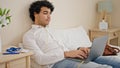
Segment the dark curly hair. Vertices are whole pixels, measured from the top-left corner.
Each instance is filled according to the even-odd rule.
[[[33,21],[35,21],[34,12],[39,13],[40,13],[42,7],[45,7],[50,8],[51,12],[52,13],[54,9],[54,7],[49,1],[45,0],[40,0],[42,1],[38,1],[34,2],[31,4],[29,9],[30,17],[32,20]]]

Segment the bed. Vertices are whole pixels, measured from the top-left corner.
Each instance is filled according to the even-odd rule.
[[[68,49],[73,50],[78,48],[79,47],[91,47],[91,43],[92,44],[87,33],[87,31],[85,31],[85,29],[81,26],[78,27],[65,29],[60,29],[48,28],[49,33],[54,37],[54,39],[61,43],[63,43]],[[38,64],[35,60],[31,58],[31,68],[42,68],[42,66]],[[120,54],[117,55],[120,56]]]

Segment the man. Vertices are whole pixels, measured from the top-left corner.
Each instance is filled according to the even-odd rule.
[[[29,7],[30,17],[34,23],[32,26],[32,28],[24,35],[23,40],[24,47],[28,49],[33,51],[34,52],[33,59],[39,64],[44,66],[44,68],[113,68],[111,67],[116,68],[120,68],[120,65],[117,64],[120,64],[120,58],[119,61],[115,60],[115,61],[111,60],[107,60],[112,58],[110,57],[99,57],[99,58],[94,61],[96,62],[91,62],[84,64],[83,64],[79,62],[68,59],[66,58],[76,58],[83,59],[87,58],[87,56],[89,52],[89,48],[81,48],[74,50],[71,51],[64,46],[65,45],[60,45],[58,42],[53,39],[47,30],[47,27],[46,27],[49,23],[51,19],[51,13],[53,12],[54,8],[52,4],[48,1],[47,0],[43,0],[41,1],[37,1],[31,4],[30,9]],[[110,62],[114,62],[113,64]],[[100,64],[97,63],[102,63]],[[115,57],[114,59],[116,59]],[[105,60],[107,61],[104,61]]]

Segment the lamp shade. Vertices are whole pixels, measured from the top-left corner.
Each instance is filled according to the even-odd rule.
[[[110,0],[104,0],[106,1],[102,1],[98,2],[98,12],[104,12],[104,11],[108,13],[112,12],[112,1]]]

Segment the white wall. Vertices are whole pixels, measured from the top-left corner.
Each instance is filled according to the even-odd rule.
[[[11,9],[10,15],[12,16],[11,19],[12,17],[11,23],[7,26],[3,28],[0,32],[1,32],[2,40],[3,45],[7,45],[10,44],[8,45],[16,44],[20,42],[21,42],[22,36],[24,32],[30,28],[31,21],[30,20],[28,14],[28,10],[29,4],[32,2],[29,0],[11,0],[13,1],[9,0],[0,0],[0,7],[4,8],[8,8]]]
[[[51,26],[64,28],[69,27],[77,26],[82,25],[87,28],[88,26],[88,28],[92,26],[93,26],[95,19],[96,13],[95,15],[96,11],[95,8],[96,2],[99,0],[62,0],[54,1],[56,0],[51,0],[55,6],[55,10],[53,14],[53,19],[51,25]]]
[[[50,0],[52,3],[53,1],[53,3],[55,7],[55,11],[53,12],[52,19],[50,26],[52,27],[59,28],[64,28],[75,27],[81,25],[85,27],[87,31],[90,27],[91,28],[97,23],[95,22],[96,16],[96,2],[100,1],[98,0]],[[2,34],[1,33],[3,45],[19,44],[17,43],[21,42],[23,34],[29,29],[32,22],[29,17],[28,8],[29,8],[29,4],[34,1],[36,0],[0,0],[0,7],[5,8],[10,8],[11,10],[12,20],[11,24],[10,24],[4,28],[0,31]]]
[[[113,27],[120,27],[120,0],[113,0],[113,6],[112,19],[112,23]]]

